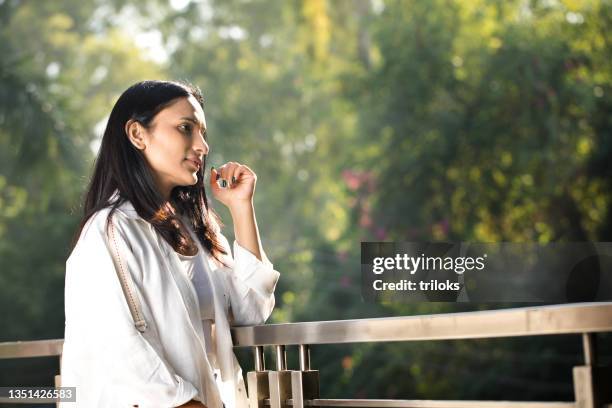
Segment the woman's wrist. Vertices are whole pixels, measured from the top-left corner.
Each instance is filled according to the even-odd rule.
[[[235,240],[237,241],[239,245],[252,253],[260,260],[262,260],[261,252],[262,254],[260,239],[256,221],[255,212],[252,199],[247,200],[234,201],[229,209],[231,214],[234,227]]]
[[[254,208],[252,199],[247,200],[236,200],[228,207],[231,214],[232,218],[254,211]]]

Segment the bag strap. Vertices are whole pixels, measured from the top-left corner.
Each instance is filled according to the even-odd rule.
[[[133,318],[135,326],[139,332],[144,333],[147,328],[147,324],[141,311],[142,309],[139,299],[133,292],[132,289],[134,285],[131,275],[127,269],[127,263],[125,266],[121,259],[115,234],[114,224],[112,218],[109,221],[110,225],[111,245],[113,256],[117,265],[115,268],[123,290],[124,295]]]

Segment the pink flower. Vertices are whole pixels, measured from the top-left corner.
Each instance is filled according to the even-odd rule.
[[[351,170],[345,170],[342,172],[342,176],[349,189],[354,191],[358,189],[360,186],[361,182],[358,174],[355,172]]]
[[[375,188],[375,181],[373,175],[370,171],[364,171],[344,170],[342,173],[342,177],[350,190],[355,191],[359,189],[363,186],[365,186],[367,192],[373,192]]]

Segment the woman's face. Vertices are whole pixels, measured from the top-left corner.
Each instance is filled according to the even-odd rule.
[[[170,193],[175,186],[183,186],[192,185],[197,182],[197,172],[201,168],[204,157],[209,151],[209,147],[204,138],[206,130],[206,125],[204,113],[199,103],[193,96],[180,98],[159,112],[154,118],[148,130],[136,123],[125,125],[131,140],[142,152],[147,162],[153,171],[158,188],[166,199],[170,198]],[[142,134],[138,135],[132,127],[137,125]],[[143,147],[139,147],[134,140],[141,142]]]

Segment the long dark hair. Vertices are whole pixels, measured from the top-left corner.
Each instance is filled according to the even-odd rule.
[[[166,209],[164,199],[154,182],[153,174],[141,151],[130,142],[126,134],[125,125],[132,118],[148,129],[156,114],[179,98],[193,96],[204,108],[204,101],[201,91],[191,84],[182,82],[149,80],[137,83],[128,88],[118,99],[110,114],[95,163],[93,174],[84,199],[83,217],[73,239],[72,248],[75,247],[83,228],[91,216],[103,208],[111,207],[107,222],[118,207],[126,201],[130,201],[139,216],[151,223],[157,232],[178,252],[184,253],[192,240],[181,233],[178,216],[186,220],[193,229],[201,243],[219,262],[224,263],[220,254],[228,254],[221,245],[218,233],[222,224],[220,218],[209,205],[204,188],[204,174],[206,167],[206,155],[201,166],[197,173],[198,182],[191,186],[176,186],[171,192],[170,203],[177,213],[175,215]],[[119,198],[112,203],[108,201],[117,189],[119,193]]]

